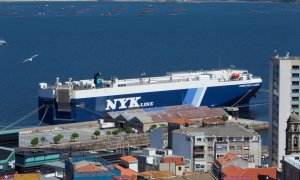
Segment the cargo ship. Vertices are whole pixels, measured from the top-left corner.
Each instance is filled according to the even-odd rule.
[[[40,83],[39,95],[38,99],[39,107],[39,120],[49,124],[56,124],[80,122],[96,120],[101,119],[106,112],[123,110],[137,108],[153,108],[167,106],[172,106],[186,104],[191,104],[195,106],[221,107],[244,106],[249,104],[250,99],[254,96],[261,86],[262,82],[262,78],[254,76],[246,70],[230,69],[221,69],[218,70],[175,72],[166,73],[166,75],[157,77],[146,77],[146,73],[142,73],[140,77],[132,79],[119,79],[116,77],[106,80],[102,77],[100,73],[96,73],[92,79],[73,81],[70,77],[67,82],[62,83],[59,78],[56,78],[56,82],[52,84]]]

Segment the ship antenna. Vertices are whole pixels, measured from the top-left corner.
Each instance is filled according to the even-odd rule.
[[[219,64],[218,65],[220,70],[221,63],[220,60],[220,55],[219,57],[218,61],[219,59]]]

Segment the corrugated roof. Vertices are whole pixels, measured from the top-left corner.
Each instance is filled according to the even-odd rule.
[[[167,122],[170,123],[183,125],[188,124],[188,125],[192,125],[197,124],[192,120],[188,119],[184,119],[180,118],[178,119],[174,119]]]
[[[134,157],[132,156],[124,156],[120,158],[120,159],[125,161],[129,163],[135,162],[139,161]]]

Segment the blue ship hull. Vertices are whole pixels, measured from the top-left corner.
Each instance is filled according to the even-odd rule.
[[[43,122],[50,124],[57,124],[81,122],[96,120],[102,118],[105,112],[111,111],[126,110],[123,108],[117,108],[121,104],[116,104],[116,109],[107,109],[107,101],[110,100],[134,97],[140,97],[143,102],[151,102],[152,107],[172,106],[186,104],[192,104],[197,106],[195,99],[199,98],[199,88],[193,89],[185,89],[168,91],[164,91],[132,94],[112,96],[96,97],[90,98],[72,99],[70,104],[72,108],[70,112],[58,112],[58,106],[55,99],[39,97],[39,107],[43,107],[39,111],[39,120],[43,120]],[[254,96],[261,86],[261,84],[257,84],[254,86],[241,87],[241,85],[236,85],[212,87],[207,87],[204,95],[200,103],[200,106],[217,107],[231,106],[235,104],[236,106],[249,104],[250,99]],[[126,107],[130,106],[130,102],[126,102]],[[142,109],[143,104],[140,104]]]

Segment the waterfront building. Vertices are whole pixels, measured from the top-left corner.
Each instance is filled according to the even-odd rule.
[[[46,163],[60,160],[60,153],[53,151],[45,149],[32,149],[20,148],[15,151],[15,159],[16,165],[15,163],[16,169],[17,172],[22,173],[35,172],[40,171],[42,164]]]
[[[228,114],[223,109],[219,108],[209,108],[205,106],[197,107],[190,105],[179,105],[177,106],[169,106],[157,108],[149,108],[129,110],[112,112],[107,112],[104,117],[105,122],[111,122],[115,123],[116,127],[126,128],[127,127],[132,127],[136,129],[140,132],[145,132],[149,130],[154,125],[158,126],[163,125],[167,125],[168,122],[175,119],[189,119],[199,123],[202,119],[212,117],[220,117]]]
[[[259,134],[252,130],[236,125],[227,124],[226,126],[203,127],[199,128],[186,128],[173,131],[173,154],[183,156],[185,159],[190,160],[191,164],[190,164],[194,172],[206,172],[211,170],[212,164],[214,160],[225,155],[226,153],[230,152],[249,161],[254,163],[259,166],[261,165],[261,139]]]
[[[285,180],[299,180],[300,178],[300,154],[294,154],[292,155],[287,155],[283,156],[282,165],[282,179]]]
[[[15,129],[13,130],[0,131],[0,146],[12,148],[15,147],[19,147],[19,130]]]
[[[270,138],[269,143],[269,165],[274,166],[281,167],[280,161],[285,153],[285,147],[286,135],[285,131],[287,126],[286,121],[292,112],[299,114],[300,110],[299,106],[300,106],[299,92],[300,88],[300,57],[290,56],[288,52],[285,56],[281,56],[277,55],[271,58],[270,68],[269,91],[269,125],[270,123],[269,133],[268,137]]]

